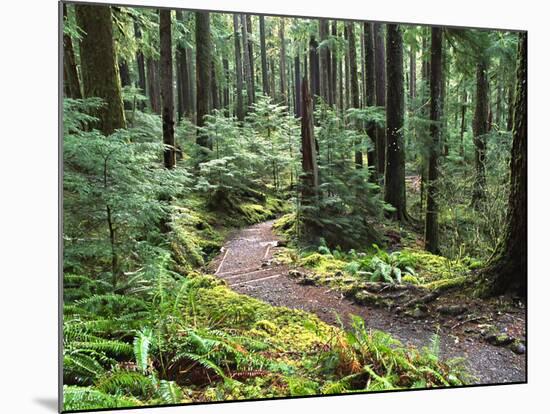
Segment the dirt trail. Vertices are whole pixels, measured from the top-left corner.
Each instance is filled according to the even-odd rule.
[[[347,325],[350,313],[361,316],[368,327],[388,332],[405,344],[420,347],[429,345],[431,336],[437,331],[439,322],[428,319],[418,319],[402,316],[383,309],[358,305],[345,298],[341,293],[324,286],[303,286],[288,276],[289,267],[272,263],[271,260],[277,249],[277,238],[272,230],[273,220],[243,229],[233,234],[226,243],[221,253],[209,266],[211,271],[226,281],[233,290],[264,301],[273,305],[305,310],[314,314],[327,323],[337,325],[336,312]],[[490,345],[480,338],[478,334],[464,335],[464,324],[460,323],[458,328],[440,326],[441,350],[441,358],[465,357],[469,371],[479,379],[475,382],[481,384],[521,382],[526,380],[526,362],[525,355],[517,355],[507,348]]]

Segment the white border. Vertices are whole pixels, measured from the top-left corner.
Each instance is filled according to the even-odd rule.
[[[12,0],[3,4],[0,30],[2,61],[0,65],[1,117],[1,226],[1,313],[2,398],[0,409],[7,413],[53,413],[57,391],[57,137],[57,0]],[[548,245],[547,207],[548,163],[550,135],[548,126],[550,93],[547,82],[550,73],[547,20],[550,14],[543,3],[496,0],[447,2],[422,0],[364,1],[340,0],[333,2],[314,0],[279,0],[273,3],[248,0],[144,0],[122,1],[117,3],[257,12],[420,23],[527,29],[529,33],[529,375],[529,384],[465,389],[332,397],[183,407],[119,412],[140,413],[213,413],[279,413],[285,409],[300,412],[379,412],[436,413],[495,412],[502,413],[541,412],[545,402],[549,371],[547,305],[549,292],[547,255]]]

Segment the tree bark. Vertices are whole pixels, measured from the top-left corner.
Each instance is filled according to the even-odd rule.
[[[147,82],[147,89],[152,113],[160,114],[161,112],[160,90],[159,87],[158,61],[153,60],[153,58],[146,58]]]
[[[318,44],[314,36],[311,36],[309,43],[309,68],[310,86],[308,89],[308,93],[310,89],[313,108],[315,108],[315,96],[320,96],[320,74],[318,48]]]
[[[374,41],[375,59],[376,89],[376,106],[382,107],[386,107],[386,79],[385,52],[384,43],[383,26],[378,23],[374,23],[373,28]],[[386,131],[384,127],[377,127],[376,138],[377,170],[380,175],[384,177],[386,144]]]
[[[466,121],[465,123],[468,98],[468,96],[466,86],[464,86],[462,100],[461,109],[461,113],[460,136],[460,147],[459,152],[461,156],[464,156],[464,137],[466,126]]]
[[[180,106],[178,112],[180,117],[186,116],[191,118],[192,112],[191,81],[189,76],[188,57],[187,49],[181,44],[176,45],[176,57],[179,82],[178,91],[178,106]],[[176,14],[176,20],[181,23],[183,23],[183,12],[177,9]]]
[[[208,12],[195,12],[196,69],[196,83],[197,97],[196,101],[197,111],[197,118],[196,122],[198,127],[203,127],[205,124],[205,117],[209,112],[209,95],[211,92],[211,66],[212,62],[210,24],[210,17]],[[199,132],[197,136],[197,144],[203,147],[211,149],[211,144],[205,134]]]
[[[285,30],[285,20],[281,16],[279,24],[280,54],[280,60],[279,64],[280,72],[280,85],[281,103],[286,106],[288,106],[288,100],[286,88],[286,50],[284,30]]]
[[[330,79],[329,73],[330,63],[330,55],[329,48],[327,43],[319,48],[320,60],[320,95],[327,104],[329,103]],[[329,27],[328,20],[324,19],[319,19],[319,36],[321,43],[325,42],[328,38],[329,31]]]
[[[476,102],[473,123],[473,140],[475,148],[474,160],[476,175],[474,182],[472,198],[472,205],[477,208],[485,197],[485,160],[486,140],[485,136],[489,131],[489,112],[488,89],[489,87],[487,74],[488,70],[487,58],[482,58],[477,65],[476,74]]]
[[[67,97],[75,99],[80,99],[82,96],[74,52],[71,36],[65,33],[63,35],[63,54],[64,76],[64,90]],[[63,2],[63,18],[65,23],[67,17],[67,5]]]
[[[386,135],[387,139],[385,178],[385,191],[384,200],[395,208],[392,217],[397,220],[404,221],[408,219],[406,208],[405,177],[405,154],[403,129],[404,123],[404,84],[403,61],[403,43],[401,30],[398,25],[388,24],[386,45],[387,55],[386,67],[387,85]]]
[[[425,249],[430,252],[435,254],[439,254],[439,238],[438,215],[437,189],[438,169],[438,158],[440,149],[441,131],[442,87],[442,29],[434,26],[431,30],[430,91],[430,133],[431,141],[429,147],[428,178],[427,185],[427,204],[425,222]]]
[[[300,61],[298,53],[295,57],[294,71],[295,73],[295,117],[300,119],[301,115],[301,78]]]
[[[355,34],[355,24],[352,22],[347,22],[348,42],[349,67],[350,71],[350,84],[351,106],[353,108],[359,109],[360,105],[358,77],[358,72],[356,51]],[[355,153],[355,164],[356,168],[363,168],[363,154],[360,148],[356,148]],[[361,141],[355,142],[356,147],[360,146]]]
[[[77,24],[84,32],[80,46],[80,53],[83,93],[84,97],[98,97],[104,99],[105,105],[97,111],[98,123],[98,128],[107,135],[120,128],[125,128],[126,124],[121,92],[121,88],[113,37],[111,8],[107,6],[76,4],[75,8]]]
[[[371,107],[376,106],[376,91],[375,62],[375,58],[373,32],[372,24],[365,22],[364,25],[364,30],[366,66],[366,106]],[[369,167],[373,167],[372,171],[372,175],[374,178],[377,174],[376,166],[377,155],[376,140],[376,124],[370,121],[367,125],[367,133],[373,144],[368,153],[368,163]]]
[[[247,101],[248,105],[246,113],[248,112],[254,103],[255,98],[254,95],[254,89],[253,78],[250,54],[249,42],[248,37],[247,16],[241,13],[241,26],[243,43],[244,57],[244,72],[246,84],[247,96]]]
[[[236,82],[236,93],[237,97],[236,101],[236,114],[237,118],[240,122],[244,122],[244,116],[243,87],[243,74],[242,67],[241,48],[241,44],[239,32],[239,28],[238,15],[234,13],[233,17],[235,52],[235,60]]]
[[[330,102],[333,107],[337,107],[337,84],[338,62],[337,50],[334,47],[331,51],[331,70],[330,74],[331,78],[330,85],[330,93],[331,97]],[[331,29],[331,33],[334,38],[338,37],[337,36],[337,21],[333,21]]]
[[[136,54],[136,61],[138,72],[138,80],[137,87],[139,87],[143,95],[147,95],[146,79],[145,60],[143,53],[141,49],[141,42],[142,36],[141,29],[137,20],[134,20],[134,32],[136,40],[138,44]],[[141,101],[140,108],[142,111],[145,107],[145,103]]]
[[[164,164],[165,168],[170,169],[174,168],[176,164],[176,157],[174,131],[174,107],[173,84],[173,70],[172,47],[171,24],[171,13],[170,9],[160,9],[160,24],[159,28],[160,42],[160,68],[162,109],[163,141],[165,146],[164,153]]]
[[[519,36],[517,75],[514,111],[513,132],[513,141],[510,165],[510,189],[506,225],[503,239],[496,253],[482,273],[489,278],[488,294],[497,295],[509,292],[525,297],[527,293],[527,34],[522,32]]]
[[[248,41],[247,39],[249,61],[250,67],[251,76],[252,84],[252,90],[253,94],[252,95],[253,101],[255,104],[256,100],[255,91],[256,93],[255,84],[255,75],[254,54],[254,50],[252,38],[253,29],[252,22],[252,18],[250,14],[246,14],[247,31],[247,35]]]
[[[301,133],[302,155],[302,200],[302,205],[315,205],[317,196],[319,182],[318,177],[317,157],[315,139],[314,134],[312,97],[309,92],[308,83],[305,77],[302,82],[302,104]],[[305,221],[306,231],[310,236],[315,233],[315,226],[312,222]]]
[[[262,82],[263,92],[265,96],[270,96],[270,88],[268,75],[267,60],[266,36],[265,33],[265,16],[259,16],[260,38],[261,65],[262,69]]]

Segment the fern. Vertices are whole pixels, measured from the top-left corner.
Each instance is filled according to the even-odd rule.
[[[64,411],[90,410],[112,408],[121,408],[138,406],[142,405],[140,401],[134,398],[119,396],[115,396],[104,393],[96,389],[86,387],[64,386],[63,391],[63,407]]]
[[[149,351],[150,345],[153,339],[153,334],[151,328],[146,328],[138,333],[134,340],[133,347],[134,356],[138,367],[144,374],[148,370],[149,362]]]
[[[184,398],[184,394],[182,390],[175,382],[172,381],[160,380],[159,394],[163,402],[167,404],[176,404],[181,403]]]

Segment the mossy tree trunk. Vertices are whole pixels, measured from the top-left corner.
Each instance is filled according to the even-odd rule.
[[[163,142],[165,146],[164,153],[164,164],[165,168],[171,169],[175,167],[176,163],[176,157],[174,131],[174,107],[173,84],[173,70],[172,47],[171,24],[171,11],[168,9],[160,9],[160,24],[159,28],[160,40],[160,69],[161,87],[162,109]]]
[[[321,96],[327,104],[330,102],[330,77],[329,73],[330,63],[330,53],[328,45],[326,44],[321,46],[319,51],[320,55],[320,92]],[[328,39],[329,31],[329,24],[327,19],[319,19],[319,36],[321,43],[322,43]]]
[[[376,106],[382,107],[386,107],[386,72],[385,59],[384,36],[382,24],[374,23],[373,28],[375,59],[376,97]],[[377,170],[380,176],[384,176],[386,144],[386,133],[385,129],[383,126],[377,127],[375,144],[377,157]]]
[[[176,69],[178,72],[178,77],[179,81],[177,86],[178,100],[178,111],[180,119],[182,116],[191,117],[192,113],[192,108],[191,85],[188,67],[188,55],[187,50],[183,44],[179,43],[176,46]],[[176,14],[176,19],[179,23],[183,23],[183,12],[177,9]]]
[[[120,81],[113,37],[111,8],[107,6],[76,4],[75,8],[77,24],[84,32],[80,46],[80,53],[83,93],[85,97],[98,97],[104,99],[105,105],[97,111],[98,122],[98,128],[107,135],[113,133],[116,129],[125,128],[126,124],[122,98]]]
[[[431,30],[430,89],[430,133],[431,141],[429,145],[429,152],[427,190],[427,204],[425,222],[425,247],[429,252],[439,254],[439,238],[438,215],[437,189],[438,169],[438,160],[441,142],[441,130],[442,90],[442,29],[434,26]]]
[[[407,220],[405,182],[405,155],[403,127],[404,123],[404,83],[403,60],[403,40],[400,25],[388,24],[386,45],[387,59],[386,66],[387,86],[386,135],[387,139],[385,177],[385,187],[384,200],[395,208],[395,212],[391,214],[394,219],[401,221]]]
[[[211,92],[211,68],[212,60],[210,22],[210,16],[208,12],[195,12],[196,69],[197,111],[197,118],[196,123],[199,128],[205,126],[205,117],[209,112],[209,96]],[[197,144],[205,148],[211,148],[208,138],[204,133],[199,132],[197,138]]]
[[[488,294],[497,295],[509,292],[525,297],[527,288],[527,33],[521,33],[519,37],[517,75],[514,110],[513,137],[510,166],[510,189],[506,222],[503,239],[496,253],[482,273],[488,278]]]
[[[64,88],[65,96],[75,99],[78,99],[82,97],[75,56],[71,36],[65,33],[63,35],[63,59],[64,81]],[[64,23],[67,19],[67,5],[63,3],[63,15]]]
[[[476,100],[473,124],[473,141],[475,149],[474,157],[475,173],[476,174],[473,185],[472,204],[476,209],[485,198],[485,189],[486,185],[485,168],[486,135],[489,131],[489,94],[488,65],[487,58],[482,57],[477,65],[476,72]]]
[[[136,40],[138,43],[138,48],[136,52],[136,61],[138,72],[137,82],[137,86],[141,89],[143,95],[147,94],[146,80],[145,63],[145,59],[140,44],[142,37],[141,29],[137,20],[134,20],[134,33]],[[144,108],[144,104],[142,101],[139,106],[142,111]]]
[[[160,82],[159,79],[159,66],[158,61],[153,59],[151,56],[146,59],[147,83],[147,89],[151,111],[156,114],[161,114]]]

